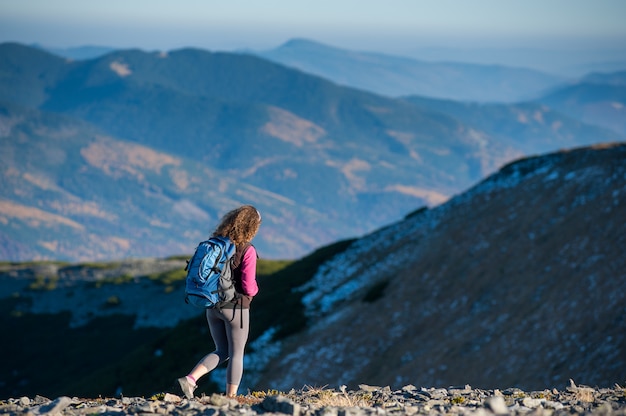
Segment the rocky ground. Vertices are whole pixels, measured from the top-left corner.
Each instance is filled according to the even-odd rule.
[[[60,397],[53,400],[39,396],[16,398],[0,401],[0,415],[155,415],[160,414],[183,415],[215,415],[224,416],[268,414],[283,414],[295,416],[355,416],[378,415],[549,415],[626,415],[626,389],[617,385],[613,388],[595,388],[575,385],[573,381],[564,391],[550,390],[526,392],[515,388],[503,390],[482,390],[467,386],[456,388],[420,388],[410,385],[396,391],[386,388],[361,385],[357,391],[348,391],[343,385],[338,390],[309,388],[285,393],[274,391],[254,392],[231,399],[216,394],[188,400],[172,393],[162,393],[149,398],[130,397],[87,399]]]

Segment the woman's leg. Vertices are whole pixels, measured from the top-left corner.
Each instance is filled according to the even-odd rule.
[[[226,309],[221,311],[214,309],[208,309],[206,315],[212,337],[216,346],[216,350],[202,358],[187,377],[192,381],[194,390],[196,381],[222,363],[230,358],[227,370],[226,396],[235,397],[243,374],[243,364],[244,352],[249,332],[249,309],[238,309]]]
[[[229,397],[236,397],[237,395],[238,385],[232,384],[228,384],[227,382],[226,387],[226,396]]]
[[[195,381],[209,372],[225,361],[229,358],[228,323],[224,321],[217,310],[213,309],[207,309],[206,314],[207,320],[211,335],[216,347],[215,351],[212,352],[203,357],[189,374]]]
[[[228,341],[228,350],[230,358],[227,370],[226,391],[226,396],[235,396],[243,374],[243,363],[245,346],[248,338],[249,330],[249,309],[242,309],[238,308],[234,310],[229,309],[222,311],[229,321],[226,324],[226,330]]]

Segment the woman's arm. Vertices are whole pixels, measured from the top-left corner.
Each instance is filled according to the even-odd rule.
[[[244,295],[251,296],[255,296],[258,292],[258,287],[256,279],[256,270],[257,254],[254,246],[250,246],[245,252],[243,256],[240,268],[241,272],[241,287]]]

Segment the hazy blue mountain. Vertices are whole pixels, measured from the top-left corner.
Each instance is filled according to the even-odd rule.
[[[474,103],[461,102],[448,100],[439,100],[416,96],[412,96],[405,99],[423,109],[428,109],[442,112],[479,131],[501,144],[513,148],[519,149],[525,154],[535,154],[582,145],[590,145],[597,142],[599,135],[608,141],[621,141],[625,140],[625,135],[608,130],[600,132],[597,127],[579,121],[575,118],[556,111],[545,105],[531,102],[514,104]]]
[[[571,68],[578,76],[583,76],[586,74],[598,72],[608,72],[623,71],[626,66],[626,58],[621,60],[606,60],[580,64]],[[622,56],[626,56],[626,54],[622,53]]]
[[[3,128],[0,140],[0,163],[3,173],[0,190],[0,258],[9,260],[48,259],[88,261],[132,257],[162,257],[175,254],[188,254],[210,233],[225,210],[243,202],[253,201],[264,213],[264,230],[254,242],[262,256],[293,257],[305,252],[318,241],[340,237],[353,232],[353,228],[327,216],[324,211],[290,202],[286,197],[264,190],[191,158],[180,157],[111,136],[89,123],[66,116],[0,104],[0,124]]]
[[[584,122],[593,125],[601,126],[626,136],[626,70],[610,73],[592,73],[573,84],[557,88],[536,101]]]
[[[135,50],[117,51],[92,60],[72,61],[14,43],[0,45],[0,90],[5,98],[2,141],[4,171],[16,180],[7,181],[1,198],[13,204],[3,230],[3,245],[12,249],[9,259],[36,257],[53,258],[56,252],[69,259],[143,255],[148,250],[132,240],[154,233],[154,244],[175,255],[217,220],[217,215],[241,202],[253,202],[268,213],[258,243],[260,252],[269,257],[295,258],[314,248],[339,239],[360,235],[398,218],[417,205],[435,206],[510,160],[526,154],[528,136],[508,117],[508,131],[486,129],[498,124],[497,120],[481,126],[464,121],[463,117],[413,103],[339,85],[321,78],[247,54],[215,53],[191,48],[162,53]],[[19,233],[11,223],[27,207],[39,208],[63,224],[70,220],[83,237],[110,230],[122,233],[125,243],[102,250],[86,244],[79,253],[34,243],[41,222],[21,218]],[[532,140],[534,152],[568,146],[615,140],[615,135],[599,128],[594,129],[551,113],[545,115],[563,124],[560,129],[543,128],[541,137]],[[39,179],[29,185],[77,197],[83,204],[108,204],[105,211],[121,225],[92,228],[88,219],[58,203],[49,203],[45,192],[21,193],[24,179],[51,178],[42,186]],[[186,221],[166,211],[179,207],[192,207]],[[63,155],[55,166],[43,161],[50,153]],[[29,141],[46,143],[46,151],[34,151]],[[53,137],[82,137],[64,142]],[[162,198],[159,203],[147,202],[154,196]],[[127,228],[120,217],[135,223]],[[31,160],[30,164],[20,164],[19,159]],[[75,234],[70,245],[80,241]],[[147,224],[160,226],[152,231]]]
[[[491,47],[485,48],[451,47],[419,47],[406,52],[409,56],[423,60],[441,62],[460,62],[480,64],[489,64],[498,63],[505,66],[529,68],[573,79],[577,79],[591,72],[604,72],[621,70],[626,68],[626,48],[622,45],[621,47],[594,49],[577,48],[565,49],[555,49],[548,47],[535,48],[513,47],[508,46],[504,48]]]
[[[333,47],[305,39],[294,39],[272,50],[256,53],[260,56],[309,73],[321,76],[339,84],[390,96],[418,95],[439,98],[468,101],[489,102],[513,102],[533,98],[566,80],[562,77],[530,69],[497,65],[470,64],[458,62],[430,62],[377,53],[353,51]]]
[[[96,58],[114,51],[116,48],[109,47],[105,46],[87,45],[76,47],[60,48],[47,47],[43,45],[35,44],[32,46],[62,57],[73,60],[83,60]]]
[[[623,70],[615,72],[593,72],[589,74],[582,78],[581,82],[588,83],[609,85],[622,86],[626,86],[626,70]],[[626,64],[623,65],[626,67]]]
[[[47,91],[56,84],[67,67],[65,60],[47,52],[15,43],[0,44],[0,100],[27,106],[38,106],[47,99]]]

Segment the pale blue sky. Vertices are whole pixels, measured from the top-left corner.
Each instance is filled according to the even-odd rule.
[[[342,48],[404,54],[422,48],[524,48],[547,49],[626,49],[626,0],[291,0],[40,0],[0,0],[0,42],[16,41],[28,44],[37,43],[53,47],[69,47],[85,45],[100,45],[121,48],[137,47],[152,50],[167,50],[189,46],[213,50],[256,49],[271,49],[292,38],[308,38]]]

